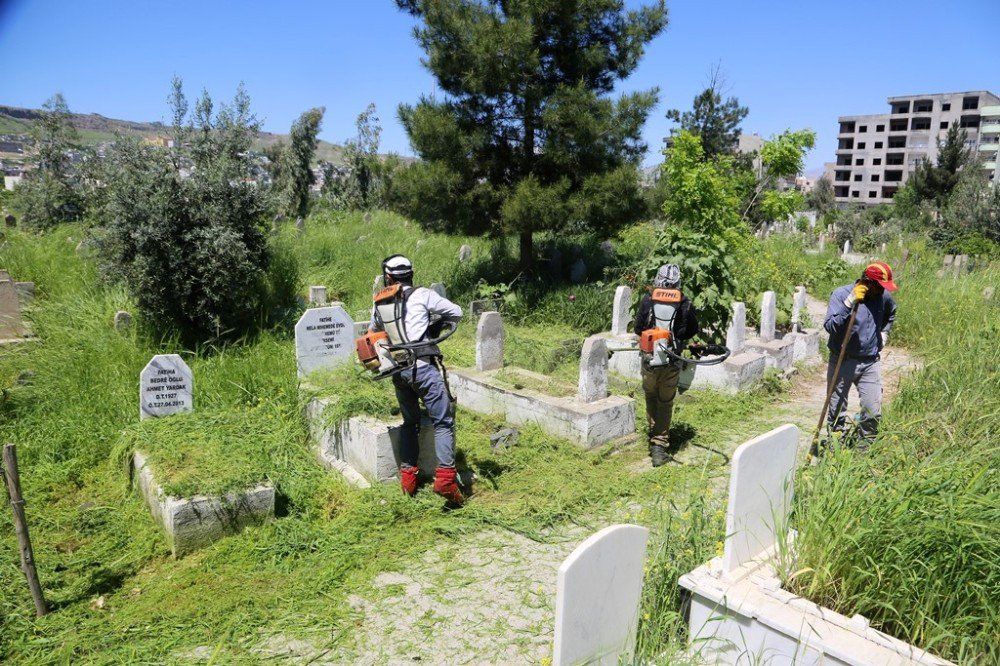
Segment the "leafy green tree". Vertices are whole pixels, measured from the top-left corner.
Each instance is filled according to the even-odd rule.
[[[940,212],[948,205],[948,199],[960,178],[959,171],[965,166],[972,162],[972,152],[964,145],[967,138],[967,132],[954,123],[950,127],[943,144],[938,140],[938,152],[936,163],[932,164],[928,161],[922,161],[909,179],[916,194],[921,200],[933,202]]]
[[[744,172],[741,180],[742,198],[742,217],[753,229],[769,221],[782,221],[804,205],[804,197],[794,189],[779,189],[780,181],[793,179],[803,170],[805,155],[815,146],[815,134],[812,130],[804,129],[795,131],[787,130],[765,142],[760,153],[760,169],[755,173]]]
[[[22,183],[16,188],[11,207],[19,211],[26,226],[41,229],[78,218],[83,213],[83,195],[80,175],[71,162],[70,152],[78,146],[78,135],[72,123],[70,111],[63,96],[57,93],[43,104],[41,115],[32,126],[31,133],[33,150],[29,163],[32,167],[27,173]]]
[[[817,180],[813,188],[808,194],[806,198],[807,204],[820,215],[824,215],[836,207],[835,193],[831,182],[825,175]]]
[[[248,152],[259,126],[241,85],[231,105],[223,105],[216,111],[207,91],[197,101],[192,119],[187,122],[186,103],[179,81],[174,81],[175,145],[167,150],[146,145],[132,137],[118,137],[106,159],[104,205],[99,217],[106,223],[98,232],[98,245],[104,276],[123,283],[146,318],[164,335],[176,331],[186,343],[193,344],[222,337],[238,337],[252,330],[275,299],[289,294],[276,294],[272,285],[289,281],[267,278],[271,258],[264,219],[267,208],[266,193],[250,181],[252,165]]]
[[[315,180],[311,167],[318,143],[318,136],[325,111],[324,106],[307,110],[293,123],[290,133],[290,142],[280,159],[284,164],[280,169],[280,175],[283,182],[279,181],[283,190],[284,212],[290,217],[304,218],[308,215],[310,200],[310,187]]]
[[[371,103],[358,117],[356,123],[356,137],[344,143],[344,158],[350,173],[341,192],[346,207],[354,209],[366,209],[383,204],[382,198],[379,194],[382,174],[381,163],[379,155],[380,138],[382,129],[375,105]]]
[[[931,234],[936,242],[947,249],[966,254],[1000,254],[1000,188],[990,183],[985,173],[981,169],[969,168],[960,171],[958,181],[950,193],[947,205]]]
[[[667,111],[666,117],[680,125],[679,129],[700,136],[705,159],[710,159],[718,155],[734,154],[738,145],[741,124],[748,114],[749,109],[740,105],[737,97],[729,97],[723,100],[724,80],[718,67],[711,72],[709,86],[695,97],[690,112],[673,109]]]
[[[401,105],[399,116],[421,161],[401,171],[394,186],[396,206],[429,228],[484,233],[513,232],[519,235],[521,270],[533,271],[533,234],[568,227],[605,231],[633,220],[644,208],[636,168],[645,148],[640,139],[640,129],[657,98],[655,89],[610,99],[615,82],[628,76],[637,65],[645,47],[667,24],[665,2],[626,11],[622,0],[397,0],[397,5],[422,21],[414,34],[427,55],[425,62],[446,97],[423,97],[415,106]]]

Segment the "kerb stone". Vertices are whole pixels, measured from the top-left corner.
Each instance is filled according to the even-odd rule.
[[[480,316],[477,327],[476,346],[476,370],[481,371],[497,370],[503,367],[504,341],[504,330],[500,313],[493,311],[487,311]]]
[[[608,350],[605,338],[598,336],[590,336],[584,343],[581,356],[578,384],[578,399],[582,402],[589,403],[604,399],[608,396]]]
[[[602,530],[586,540],[563,562],[558,571],[553,659],[553,666],[574,666],[580,664],[607,666],[633,662],[648,529],[635,525],[613,525]]]

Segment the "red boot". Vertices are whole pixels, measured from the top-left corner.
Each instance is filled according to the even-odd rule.
[[[418,467],[400,467],[400,480],[402,489],[405,494],[412,496],[416,493],[418,478]]]
[[[460,506],[464,503],[464,498],[456,482],[457,473],[455,468],[443,468],[439,467],[436,471],[433,488],[434,492],[440,495],[453,504]]]

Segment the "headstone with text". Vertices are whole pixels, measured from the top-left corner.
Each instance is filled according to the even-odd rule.
[[[304,313],[295,326],[295,339],[298,373],[301,378],[316,370],[323,369],[331,369],[349,361],[354,350],[353,339],[355,330],[354,321],[339,303],[328,307],[310,308]]]
[[[189,367],[179,355],[175,354],[155,355],[140,373],[140,420],[166,416],[178,413],[192,412],[193,408],[193,374]]]

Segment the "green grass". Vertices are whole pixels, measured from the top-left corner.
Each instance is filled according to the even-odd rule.
[[[983,288],[1000,283],[997,266],[952,280],[935,278],[941,257],[918,257],[914,272],[900,281],[898,321],[893,338],[914,348],[925,358],[925,370],[906,382],[885,415],[879,438],[868,457],[839,454],[802,473],[794,523],[799,531],[797,573],[791,581],[792,589],[822,604],[850,615],[861,612],[878,628],[963,665],[1000,662],[1000,485],[995,477],[1000,466],[1000,440],[997,433],[1000,411],[1000,307],[983,297]]]

